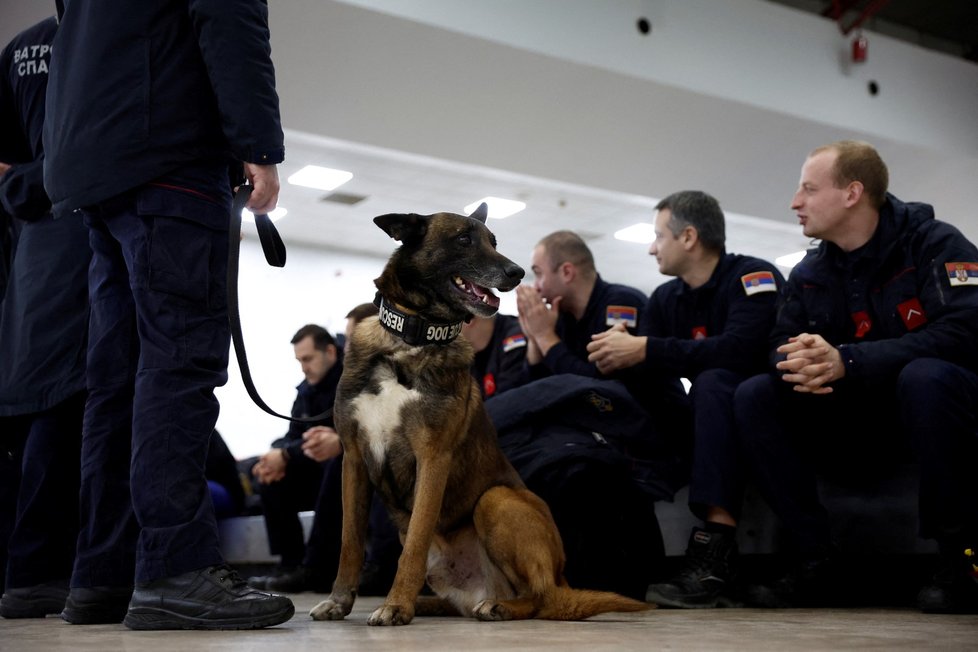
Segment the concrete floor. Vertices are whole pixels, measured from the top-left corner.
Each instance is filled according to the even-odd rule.
[[[382,602],[381,598],[360,598],[346,621],[317,623],[307,616],[309,609],[325,595],[308,593],[292,595],[298,613],[291,621],[271,629],[240,632],[133,632],[120,625],[71,626],[54,616],[41,620],[0,620],[0,648],[3,652],[94,651],[183,652],[187,650],[225,650],[237,652],[296,652],[311,649],[324,652],[390,650],[402,652],[529,650],[581,651],[664,650],[829,650],[836,652],[847,650],[978,650],[978,616],[936,616],[898,609],[806,610],[773,611],[740,609],[687,611],[661,609],[641,614],[606,614],[587,621],[570,623],[535,621],[488,623],[458,618],[419,618],[407,627],[382,628],[366,626],[366,617]]]

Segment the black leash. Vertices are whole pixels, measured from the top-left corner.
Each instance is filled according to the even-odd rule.
[[[231,335],[242,379],[249,395],[256,405],[270,415],[287,420],[308,423],[319,422],[328,418],[333,413],[331,408],[315,416],[298,418],[280,414],[271,409],[262,399],[255,388],[247,360],[240,320],[238,294],[238,278],[241,229],[241,214],[252,192],[252,187],[243,185],[234,195],[231,210],[229,232],[229,252],[227,278],[228,309]],[[267,214],[255,214],[255,220],[263,252],[269,265],[277,267],[284,267],[286,259],[285,245]]]

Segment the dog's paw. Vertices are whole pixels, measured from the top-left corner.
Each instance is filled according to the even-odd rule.
[[[368,619],[368,625],[384,626],[395,625],[405,625],[410,623],[414,616],[414,609],[405,607],[400,605],[393,605],[385,604],[376,610]]]
[[[512,619],[512,615],[508,609],[502,605],[492,600],[486,599],[477,604],[473,610],[473,616],[477,619],[483,621],[503,621]]]
[[[352,606],[352,600],[343,600],[331,594],[328,598],[322,601],[311,609],[309,613],[314,620],[340,620],[350,613]]]

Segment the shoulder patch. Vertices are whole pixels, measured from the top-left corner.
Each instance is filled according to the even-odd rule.
[[[769,271],[759,271],[744,275],[740,278],[746,295],[750,296],[758,293],[767,292],[777,292],[777,284],[773,273]]]
[[[505,338],[502,342],[502,349],[504,353],[508,352],[515,349],[527,346],[527,342],[524,334],[518,333]]]
[[[949,284],[953,287],[967,285],[978,286],[978,263],[972,262],[947,262],[945,265],[949,280]]]
[[[613,326],[619,323],[623,324],[628,328],[638,328],[637,315],[637,308],[630,306],[609,305],[606,309],[606,326]]]

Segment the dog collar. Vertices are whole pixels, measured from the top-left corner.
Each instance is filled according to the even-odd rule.
[[[420,346],[432,344],[447,344],[451,342],[461,333],[463,322],[451,323],[437,323],[428,321],[416,314],[408,314],[398,309],[384,300],[378,292],[374,302],[379,308],[379,322],[387,331],[400,338],[410,346]]]

